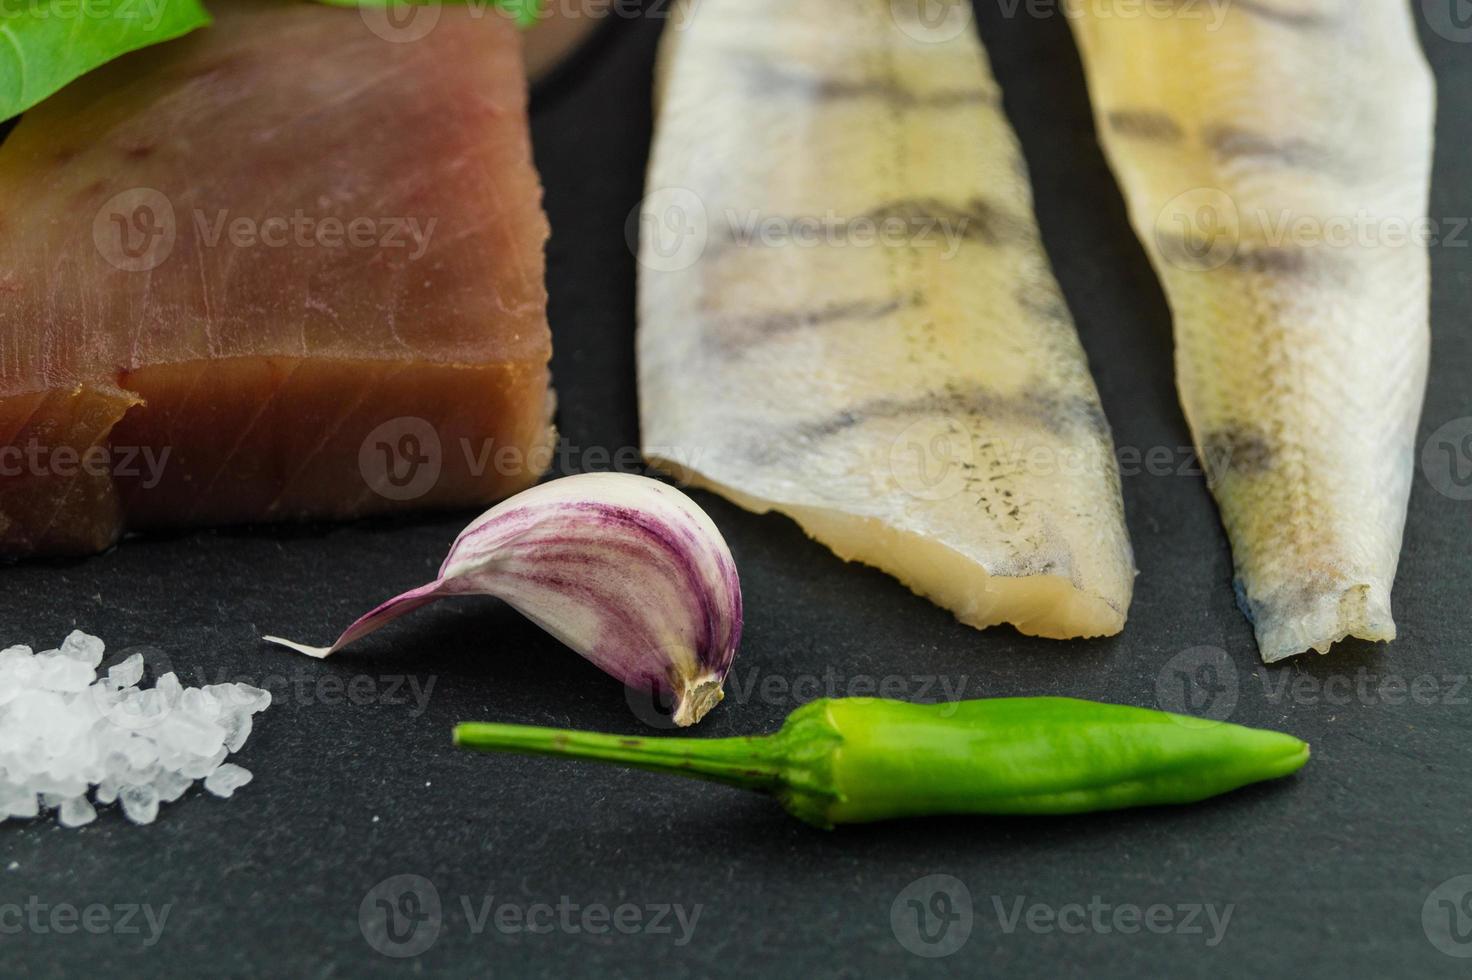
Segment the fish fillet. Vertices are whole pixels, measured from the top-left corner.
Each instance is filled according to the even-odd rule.
[[[78,81],[27,114],[0,148],[0,554],[83,553],[106,547],[126,528],[351,516],[406,508],[479,505],[530,485],[549,459],[549,355],[543,249],[547,228],[530,151],[519,40],[506,20],[446,6],[434,30],[410,44],[387,41],[354,11],[309,4],[217,2],[215,25],[182,40],[126,57]]]
[[[1428,357],[1428,264],[1425,242],[1415,237],[1427,210],[1434,90],[1406,2],[1382,0],[1272,0],[1178,7],[1172,16],[1125,16],[1125,4],[1088,0],[1072,10],[1101,138],[1126,198],[1131,220],[1160,276],[1174,316],[1180,396],[1232,544],[1239,599],[1267,663],[1353,637],[1387,642],[1395,636],[1390,599],[1405,520]]]
[[[1074,327],[1043,254],[1024,164],[982,49],[971,30],[948,37],[888,0],[700,0],[665,31],[657,91],[658,120],[641,225],[638,351],[643,452],[656,463],[751,510],[785,513],[842,557],[880,567],[976,628],[1008,622],[1027,634],[1061,638],[1118,633],[1125,621],[1134,575],[1111,436]]]

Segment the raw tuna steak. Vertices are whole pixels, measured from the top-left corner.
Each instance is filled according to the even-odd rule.
[[[547,229],[530,150],[519,40],[506,20],[447,6],[425,35],[398,34],[353,11],[319,5],[212,4],[216,25],[177,42],[126,57],[74,84],[26,115],[0,150],[0,553],[84,553],[107,547],[126,528],[350,516],[407,508],[479,505],[530,485],[549,459],[548,333],[543,250]]]

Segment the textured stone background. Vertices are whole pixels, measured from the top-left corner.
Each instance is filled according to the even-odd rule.
[[[948,819],[818,833],[788,818],[772,802],[715,786],[547,760],[475,756],[450,750],[450,726],[472,718],[645,732],[621,688],[495,602],[470,600],[430,609],[324,664],[297,659],[256,642],[262,631],[320,640],[384,597],[428,579],[465,516],[290,530],[227,530],[136,540],[93,560],[0,568],[0,642],[52,643],[79,625],[119,646],[154,645],[190,684],[230,677],[272,685],[278,696],[239,759],[257,778],[227,803],[194,791],[148,828],[128,826],[114,809],[79,833],[44,824],[0,826],[0,903],[139,904],[171,909],[157,943],[140,934],[0,934],[7,969],[21,976],[258,974],[353,978],[409,969],[426,975],[907,976],[943,970],[975,976],[1457,976],[1468,967],[1428,938],[1447,897],[1472,930],[1467,880],[1432,889],[1472,870],[1472,686],[1467,686],[1472,503],[1448,499],[1418,471],[1395,602],[1402,638],[1389,650],[1353,645],[1266,671],[1232,597],[1229,551],[1202,480],[1189,476],[1129,476],[1124,491],[1140,574],[1127,632],[1113,640],[1060,644],[965,628],[880,573],[843,564],[781,517],[754,517],[705,494],[699,497],[728,537],[743,574],[749,620],[726,703],[700,727],[703,736],[765,731],[814,693],[860,693],[883,680],[902,696],[1064,694],[1151,706],[1180,707],[1180,672],[1210,681],[1196,707],[1309,739],[1315,758],[1299,776],[1195,807],[1046,820]],[[533,126],[555,234],[549,252],[561,431],[576,448],[570,468],[601,468],[595,452],[638,445],[633,354],[634,266],[624,225],[640,196],[650,127],[649,84],[659,19],[619,19],[570,72],[539,91]],[[1063,17],[1006,16],[1011,4],[982,4],[979,19],[1033,175],[1042,227],[1121,447],[1167,447],[1178,464],[1190,440],[1173,391],[1168,313],[1093,136],[1079,64]],[[1464,232],[1460,245],[1433,249],[1435,364],[1422,435],[1472,413],[1472,281]],[[1472,45],[1446,39],[1417,16],[1441,88],[1433,217],[1472,216]],[[672,911],[666,932],[588,934],[580,909],[628,904],[700,911],[688,943]],[[412,960],[382,956],[376,899],[431,898],[442,908],[409,941],[426,947]],[[941,943],[966,942],[947,959],[924,959],[907,901],[941,887],[958,916]],[[1120,934],[1113,910],[1169,905],[1171,932]],[[1078,923],[1006,930],[1019,897]],[[507,923],[550,905],[552,932],[513,931]],[[1233,912],[1219,943],[1204,911],[1187,923],[1183,905]],[[1214,674],[1201,673],[1203,645],[1226,651]],[[1472,944],[1441,937],[1442,948],[1472,955]]]

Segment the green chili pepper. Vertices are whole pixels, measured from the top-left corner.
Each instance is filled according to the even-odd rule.
[[[577,757],[690,776],[773,794],[795,816],[818,827],[935,814],[1062,814],[1145,805],[1192,802],[1296,771],[1309,759],[1309,745],[1286,734],[1145,709],[1065,698],[1044,697],[991,699],[925,705],[873,698],[818,699],[795,710],[777,733],[767,736],[708,739],[631,737],[502,724],[464,723],[454,729],[455,744],[474,749]]]

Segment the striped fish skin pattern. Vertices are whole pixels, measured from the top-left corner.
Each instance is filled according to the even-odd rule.
[[[1171,17],[1125,17],[1123,4],[1074,2],[1070,17],[1085,67],[1099,134],[1127,201],[1131,220],[1162,281],[1174,318],[1179,392],[1233,549],[1239,603],[1252,622],[1264,662],[1328,648],[1347,637],[1387,642],[1396,636],[1390,597],[1401,546],[1428,362],[1428,261],[1425,236],[1435,94],[1433,78],[1417,43],[1409,4],[1379,0],[1254,0],[1191,16],[1183,6]]]
[[[656,84],[657,123],[646,196],[641,210],[638,356],[643,450],[658,466],[754,511],[784,513],[843,558],[877,566],[978,628],[1009,622],[1026,634],[1060,638],[1115,634],[1123,628],[1135,577],[1112,440],[1081,345],[1042,248],[1024,162],[979,41],[969,25],[929,24],[890,0],[700,0],[665,29]]]

